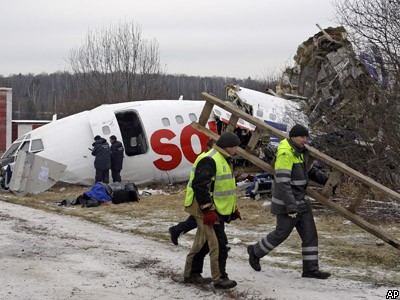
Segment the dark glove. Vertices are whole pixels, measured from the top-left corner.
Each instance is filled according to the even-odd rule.
[[[242,220],[241,217],[240,211],[237,209],[231,214],[231,220],[235,220],[239,219]]]
[[[209,210],[205,212],[203,216],[203,223],[211,227],[219,220],[219,218],[215,210]]]

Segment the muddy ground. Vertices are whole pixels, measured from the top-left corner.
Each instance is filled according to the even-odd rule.
[[[177,184],[166,186],[139,186],[140,192],[147,191],[146,196],[142,195],[140,202],[105,205],[92,208],[58,205],[63,200],[73,200],[89,188],[81,186],[57,185],[45,193],[20,197],[8,192],[0,193],[2,205],[0,220],[3,227],[1,253],[2,277],[7,278],[7,288],[2,293],[8,292],[11,299],[64,299],[67,294],[70,298],[93,299],[100,295],[108,299],[114,294],[121,299],[130,299],[134,295],[147,299],[183,299],[187,297],[208,298],[211,294],[222,299],[319,299],[322,295],[327,299],[335,294],[331,287],[343,292],[342,299],[382,299],[384,291],[399,288],[400,277],[399,272],[400,251],[382,241],[330,210],[315,202],[314,211],[320,239],[320,267],[332,273],[332,278],[327,281],[307,281],[301,278],[301,243],[296,232],[270,254],[261,260],[263,271],[255,272],[249,266],[247,260],[246,245],[257,241],[274,228],[275,220],[269,211],[269,197],[255,200],[245,196],[244,191],[238,191],[238,203],[243,219],[227,225],[227,233],[231,248],[228,266],[232,279],[238,279],[239,286],[229,294],[216,294],[212,287],[183,287],[181,280],[185,257],[189,250],[195,231],[182,235],[177,246],[171,245],[167,228],[188,216],[183,210],[185,186]],[[396,238],[400,238],[400,227],[397,204],[366,199],[359,213]],[[20,279],[32,290],[31,294],[19,285]],[[334,201],[346,204],[346,200],[340,194]],[[291,286],[299,296],[288,296]],[[46,281],[52,282],[53,288],[47,286]],[[345,290],[352,298],[345,298]],[[118,270],[123,270],[119,281]],[[136,273],[140,274],[141,279],[137,279]],[[132,285],[137,293],[133,295]],[[209,274],[207,266],[204,274]],[[143,277],[149,279],[142,283]],[[57,298],[57,293],[63,296]]]

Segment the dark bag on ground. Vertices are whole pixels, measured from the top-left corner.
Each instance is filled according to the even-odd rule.
[[[81,199],[81,203],[82,207],[95,207],[100,206],[103,201],[100,200],[95,198],[90,198],[88,199]]]
[[[56,203],[60,206],[66,206],[81,205],[81,207],[95,207],[100,206],[103,201],[95,198],[91,198],[84,193],[80,195],[75,199],[65,199],[60,202],[58,202]]]
[[[140,201],[139,194],[136,186],[133,182],[129,182],[125,184],[113,185],[115,184],[110,184],[111,189],[112,187],[112,192],[111,196],[112,200],[112,203],[117,204],[128,202],[131,202]]]

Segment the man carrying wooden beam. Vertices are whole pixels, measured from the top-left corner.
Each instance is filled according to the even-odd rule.
[[[309,199],[306,193],[308,178],[320,184],[324,185],[329,178],[313,166],[310,170],[307,170],[309,156],[308,151],[305,147],[309,136],[308,130],[301,125],[295,124],[289,133],[289,139],[285,139],[281,141],[277,150],[275,163],[274,167],[275,171],[272,194],[271,212],[276,215],[277,222],[276,228],[257,243],[246,248],[249,255],[249,262],[252,268],[257,271],[261,271],[260,258],[266,255],[288,238],[294,227],[298,232],[302,241],[303,269],[302,277],[324,279],[329,277],[331,273],[319,271],[318,260],[318,240],[317,231]]]

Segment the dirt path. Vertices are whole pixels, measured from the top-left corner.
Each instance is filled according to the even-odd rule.
[[[261,272],[255,272],[248,266],[245,250],[233,249],[227,264],[230,277],[238,282],[238,287],[226,292],[216,291],[211,285],[203,287],[186,285],[181,282],[185,257],[189,249],[184,246],[176,246],[145,239],[134,235],[116,232],[104,227],[72,217],[54,214],[0,201],[0,280],[2,284],[0,291],[0,299],[183,299],[343,299],[385,299],[388,288],[382,287],[372,287],[363,283],[332,278],[324,281],[301,278],[298,272],[265,267]],[[209,265],[207,261],[204,275],[209,276]]]

